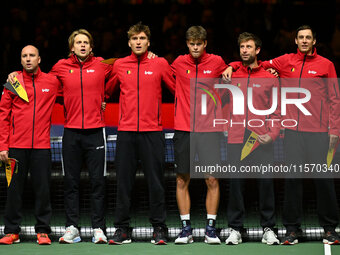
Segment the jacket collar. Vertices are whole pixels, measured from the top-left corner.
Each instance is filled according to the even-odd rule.
[[[31,79],[34,74],[34,77],[36,77],[40,76],[41,72],[40,67],[38,67],[37,73],[33,74],[34,73],[28,73],[24,68],[23,71],[23,77]]]
[[[198,58],[191,57],[193,56],[190,54],[188,54],[188,58],[189,60],[192,64],[201,63],[207,56],[207,54],[205,50],[202,55]]]
[[[148,53],[148,51],[146,51],[146,52],[139,56],[138,56],[134,53],[132,51],[130,56],[133,60],[138,61],[138,58],[140,62],[141,62],[146,59],[147,59]]]
[[[72,61],[72,62],[80,64],[84,64],[83,65],[86,63],[90,62],[92,60],[93,56],[93,54],[90,54],[85,61],[81,62],[79,61],[78,57],[74,54],[73,53],[70,57],[70,58]]]
[[[316,57],[317,55],[316,47],[315,49],[314,47],[313,53],[311,55],[307,55],[304,53],[302,53],[298,48],[297,51],[297,55],[299,58],[300,59],[304,59],[305,55],[307,59],[311,59]]]
[[[261,61],[258,61],[258,66],[254,68],[250,68],[249,66],[244,66],[243,63],[240,67],[241,70],[242,68],[242,71],[249,73],[249,70],[252,74],[253,73],[260,71],[263,68],[262,65]]]

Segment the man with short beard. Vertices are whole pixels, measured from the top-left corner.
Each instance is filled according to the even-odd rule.
[[[315,46],[316,42],[316,32],[308,25],[301,25],[296,32],[295,43],[298,47],[297,52],[283,55],[268,61],[261,62],[264,68],[273,68],[278,72],[281,79],[281,87],[297,87],[307,89],[311,94],[311,99],[303,106],[314,114],[305,117],[295,105],[287,105],[286,120],[294,120],[296,125],[285,127],[284,144],[285,164],[297,167],[307,164],[313,164],[317,166],[327,166],[327,154],[329,149],[335,148],[340,136],[340,101],[338,80],[334,65],[331,61],[317,54]],[[317,197],[317,212],[320,224],[324,231],[323,244],[340,244],[340,239],[335,230],[339,222],[338,204],[333,179],[327,178],[314,178]],[[303,205],[303,180],[299,178],[286,178],[285,183],[285,189],[283,215],[283,224],[286,228],[286,234],[282,241],[283,245],[293,245],[298,243],[298,239],[302,233],[301,229]],[[231,70],[238,70],[240,63],[231,63],[229,68],[224,75],[227,79],[231,77]],[[297,93],[294,98],[300,98]]]
[[[228,163],[239,168],[242,165],[250,165],[273,164],[273,142],[279,134],[280,127],[274,120],[280,119],[280,114],[279,105],[272,115],[267,116],[257,115],[249,111],[247,102],[248,94],[248,88],[252,88],[252,95],[253,105],[255,109],[269,109],[272,105],[272,95],[274,87],[277,91],[279,87],[277,79],[263,68],[257,57],[260,52],[262,44],[261,40],[255,35],[251,33],[245,32],[239,35],[238,41],[242,62],[237,62],[240,66],[233,74],[232,84],[237,84],[238,88],[242,91],[245,99],[244,108],[247,114],[241,115],[233,115],[233,98],[231,97],[229,112],[230,119],[228,123],[236,123],[228,125],[228,140],[227,151]],[[228,225],[231,229],[231,233],[226,240],[226,244],[238,244],[242,242],[241,234],[245,215],[245,209],[243,192],[245,184],[245,178],[239,179],[234,178],[230,180],[228,212]],[[272,178],[257,179],[259,191],[259,209],[261,217],[261,225],[263,229],[262,243],[269,244],[279,244],[277,237],[273,230],[275,223],[275,207],[274,186]],[[242,149],[252,132],[257,135],[257,141],[260,145],[244,159],[240,163],[241,153]],[[247,123],[252,119],[262,120],[264,125],[255,127]],[[239,124],[244,122],[244,126]],[[268,122],[267,119],[272,120]]]

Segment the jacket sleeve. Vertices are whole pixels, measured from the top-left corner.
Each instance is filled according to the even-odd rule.
[[[50,74],[55,76],[58,77],[58,71],[60,64],[59,65],[60,62],[60,61],[56,63],[52,68],[49,73]]]
[[[105,101],[106,101],[110,98],[119,82],[118,77],[118,66],[115,62],[112,67],[111,65],[110,67],[111,71],[107,73],[108,76],[106,77],[105,90]]]
[[[166,60],[165,59],[163,60],[162,79],[163,81],[169,90],[174,96],[175,93],[175,81],[174,74],[171,67],[170,66]]]
[[[268,117],[269,119],[268,129],[269,131],[267,134],[271,137],[273,141],[277,138],[280,132],[281,124],[281,102],[280,97],[281,99],[279,80],[276,78],[271,78],[271,80],[273,83],[273,88],[277,88],[277,106],[275,111]],[[269,104],[268,108],[272,106],[273,101],[272,100],[273,97],[271,93],[270,97]]]
[[[171,65],[171,69],[174,77],[176,77],[176,69],[178,58],[176,59],[175,60]]]
[[[272,59],[268,61],[265,61],[261,62],[261,63],[264,68],[265,69],[272,68],[276,70],[276,71],[280,73],[285,67],[285,63],[286,65],[288,58],[287,60],[288,54],[286,54],[279,57]]]
[[[238,69],[242,64],[242,62],[240,61],[236,61],[232,62],[228,63],[230,64],[227,64],[233,68],[233,72],[237,70],[238,70]]]
[[[327,82],[329,102],[330,102],[329,125],[329,134],[340,136],[340,101],[339,86],[337,76],[334,65],[333,63],[330,63],[328,67],[329,71],[328,72],[328,77]]]
[[[223,57],[218,56],[217,59],[219,63],[218,66],[218,73],[222,75],[222,74],[228,66],[229,65],[226,65],[223,59],[221,58]]]
[[[59,62],[55,64],[50,71],[49,74],[56,76],[59,81],[59,84],[57,92],[56,103],[63,105],[63,85],[60,80],[58,75],[59,73],[59,66],[60,66]]]
[[[8,151],[9,149],[9,141],[10,127],[12,107],[13,98],[12,98],[10,93],[5,87],[1,98],[0,105],[0,151]]]

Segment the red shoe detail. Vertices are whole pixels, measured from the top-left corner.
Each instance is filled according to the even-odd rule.
[[[37,236],[37,243],[40,245],[49,245],[51,244],[51,240],[50,239],[46,233],[38,233]]]
[[[17,234],[7,234],[2,238],[0,240],[0,244],[2,244],[9,245],[14,243],[18,243],[20,242],[19,235]]]
[[[160,240],[157,244],[156,242],[156,245],[167,245],[167,244],[164,240]]]

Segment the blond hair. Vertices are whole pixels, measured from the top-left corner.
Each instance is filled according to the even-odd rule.
[[[80,34],[82,34],[88,37],[89,39],[90,47],[93,48],[94,46],[93,39],[92,35],[86,30],[84,29],[81,29],[73,31],[71,35],[70,35],[68,39],[69,49],[69,56],[71,56],[73,54],[72,49],[74,45],[75,37]]]

